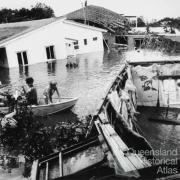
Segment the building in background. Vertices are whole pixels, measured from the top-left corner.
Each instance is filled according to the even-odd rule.
[[[138,17],[136,16],[125,16],[123,17],[127,18],[128,22],[129,22],[130,26],[135,26],[137,29],[138,23]]]

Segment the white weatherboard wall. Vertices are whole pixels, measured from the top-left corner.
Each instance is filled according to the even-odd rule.
[[[64,31],[62,23],[62,21],[57,21],[59,22],[52,23],[48,25],[26,34],[11,41],[6,45],[6,49],[9,65],[9,67],[17,67],[18,65],[17,52],[22,51],[27,51],[27,56],[29,65],[30,64],[32,64],[40,62],[46,62],[47,60],[46,51],[46,47],[49,46],[54,45],[54,50],[56,59],[61,59],[66,58],[66,50],[64,37],[63,33]]]
[[[46,47],[54,45],[54,53],[56,59],[65,59],[68,54],[66,46],[66,38],[78,40],[79,48],[78,50],[74,50],[74,54],[79,54],[92,52],[97,51],[103,51],[103,38],[102,31],[99,29],[75,23],[68,22],[61,19],[57,21],[30,32],[20,36],[5,43],[6,50],[8,59],[9,67],[17,67],[18,65],[17,52],[27,51],[28,64],[33,64],[41,62],[47,62]],[[84,45],[84,39],[87,39],[87,45]],[[96,41],[92,41],[94,37],[98,37]]]
[[[75,50],[74,52],[75,54],[90,53],[88,52],[102,51],[104,50],[103,43],[103,36],[101,31],[96,30],[96,28],[92,28],[92,29],[87,27],[83,25],[81,27],[77,25],[74,24],[76,23],[68,23],[68,21],[66,21],[64,22],[65,26],[65,36],[66,38],[70,38],[78,40],[79,49]],[[87,39],[87,45],[84,44],[84,39]],[[92,40],[94,39],[92,38],[97,37],[97,40],[95,41]]]

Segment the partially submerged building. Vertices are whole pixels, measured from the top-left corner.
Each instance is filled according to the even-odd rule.
[[[67,19],[82,23],[88,24],[94,26],[106,29],[107,30],[112,33],[123,32],[126,24],[127,23],[127,19],[121,15],[117,13],[99,6],[90,5],[72,12],[66,15]]]
[[[68,20],[63,17],[58,18],[53,18],[41,20],[15,23],[3,24],[0,25],[0,67],[16,67],[20,65],[26,65],[58,59],[64,59],[71,55],[93,52],[94,51],[103,51],[103,37],[102,33],[107,31],[104,29],[87,25]]]
[[[107,30],[107,32],[102,34],[104,35],[104,43],[105,47],[110,47],[115,43],[119,43],[117,42],[118,40],[117,35],[123,36],[127,33],[128,23],[129,25],[128,19],[121,14],[119,14],[108,9],[106,9],[102,7],[91,5],[85,7],[72,12],[66,15],[67,19],[82,23],[88,24],[93,26],[102,28]]]
[[[149,38],[150,36],[154,36],[154,35],[159,37],[163,37],[164,39],[168,39],[173,41],[176,42],[180,42],[180,31],[177,29],[175,29],[174,34],[167,32],[166,33],[163,27],[149,27],[149,29],[146,28],[148,27],[133,27],[126,36],[128,40],[127,41],[128,46],[132,49],[141,47],[145,38]],[[147,32],[148,31],[150,32]]]

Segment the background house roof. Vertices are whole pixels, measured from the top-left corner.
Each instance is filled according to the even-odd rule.
[[[121,15],[112,11],[98,6],[90,5],[83,8],[82,8],[73,12],[69,13],[66,15],[67,19],[76,21],[84,23],[85,20],[85,18],[88,24],[93,25],[99,27],[104,28],[111,32],[116,32],[116,30],[120,28],[123,29],[125,28],[125,25],[127,21],[127,19]]]
[[[57,20],[57,18],[49,18],[47,19],[38,20],[30,21],[18,22],[14,23],[10,23],[0,24],[0,44],[2,44],[8,41],[24,34],[39,28],[53,22]]]

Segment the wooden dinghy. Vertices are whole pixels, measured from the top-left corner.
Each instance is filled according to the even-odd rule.
[[[78,99],[79,98],[61,98],[61,101],[59,102],[54,103],[50,104],[44,104],[36,106],[31,106],[32,108],[33,114],[37,116],[42,116],[51,115],[62,111],[65,110],[69,109],[75,105]]]
[[[100,119],[96,123],[98,134],[91,138],[85,141],[68,148],[56,153],[47,156],[37,160],[33,162],[31,173],[31,180],[77,180],[92,179],[97,180],[104,179],[108,180],[117,179],[155,179],[165,177],[170,179],[173,176],[170,174],[157,174],[159,167],[164,166],[168,166],[163,164],[152,166],[151,164],[145,157],[130,150],[114,130],[110,124],[103,124]],[[173,167],[170,164],[169,168]],[[173,168],[176,168],[174,165]],[[177,163],[179,164],[179,160]]]
[[[82,177],[90,178],[95,174],[91,172],[95,171],[101,167],[101,170],[104,168],[105,171],[100,172],[99,175],[108,174],[106,170],[111,169],[104,167],[108,165],[104,163],[108,161],[106,160],[105,159],[105,155],[101,147],[98,137],[94,137],[82,143],[80,143],[72,147],[70,147],[61,151],[47,156],[38,160],[34,161],[32,168],[31,175],[31,179],[34,180],[44,180],[61,178],[74,179],[82,179]]]
[[[50,179],[54,180],[67,179],[97,179],[105,177],[111,179],[117,177],[121,177],[124,179],[131,177],[135,177],[139,178],[140,174],[138,173],[138,169],[144,168],[150,166],[149,162],[140,158],[137,154],[132,153],[128,156],[124,149],[127,150],[126,146],[112,128],[107,126],[101,126],[100,124],[100,128],[107,131],[105,135],[103,131],[102,133],[74,146],[68,148],[35,161],[33,163],[31,174],[31,180],[46,180]],[[111,130],[111,132],[108,131]]]
[[[79,98],[72,98],[68,97],[66,98],[61,98],[61,101],[59,102],[54,103],[50,104],[41,104],[36,106],[34,105],[31,106],[33,114],[37,116],[45,116],[54,114],[62,111],[65,110],[69,109],[75,105],[78,99]],[[0,107],[0,112],[7,114],[9,110],[9,108],[7,107]]]

